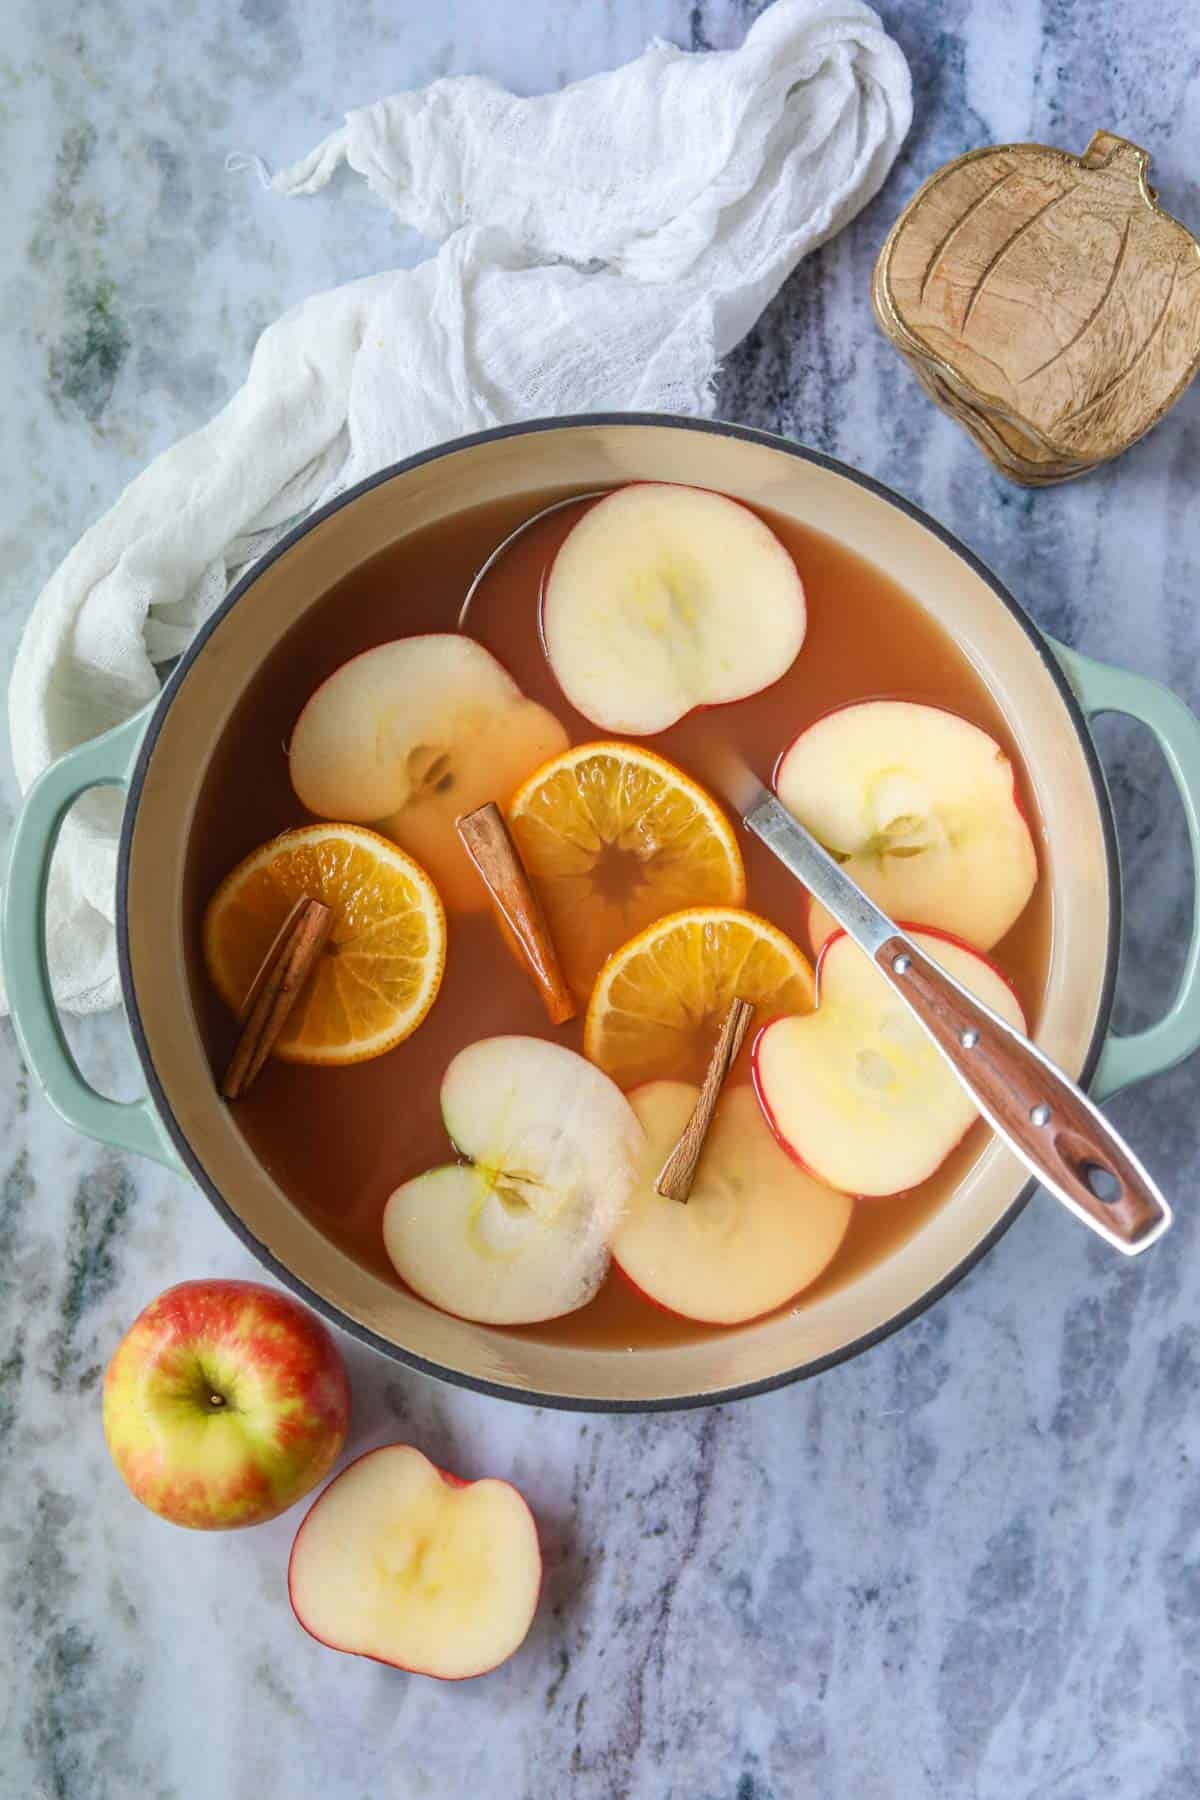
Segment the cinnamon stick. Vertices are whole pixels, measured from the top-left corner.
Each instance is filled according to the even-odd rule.
[[[675,1147],[666,1160],[655,1183],[656,1191],[661,1195],[686,1204],[695,1179],[704,1143],[725,1079],[739,1052],[754,1011],[751,1003],[734,998],[724,1019],[693,1111]]]
[[[245,1094],[265,1064],[318,960],[333,922],[333,909],[311,898],[297,904],[272,944],[249,990],[250,1007],[245,1014],[243,1030],[220,1089],[225,1099],[234,1100]]]
[[[237,1012],[238,1021],[244,1025],[255,1005],[265,982],[272,973],[286,940],[290,937],[300,916],[309,903],[308,897],[301,896],[294,904],[284,919],[264,956],[259,968],[246,993]]]
[[[546,918],[501,812],[495,803],[489,803],[456,821],[457,832],[486,887],[495,912],[512,933],[553,1024],[561,1024],[575,1016],[577,1008],[562,971]]]

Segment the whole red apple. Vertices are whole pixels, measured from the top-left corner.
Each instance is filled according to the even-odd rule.
[[[139,1315],[116,1349],[106,1372],[103,1400],[104,1434],[117,1469],[137,1500],[172,1523],[205,1531],[254,1525],[278,1515],[306,1494],[328,1473],[346,1440],[350,1394],[343,1362],[329,1332],[308,1310],[286,1295],[250,1282],[211,1279],[183,1283],[166,1290]]]

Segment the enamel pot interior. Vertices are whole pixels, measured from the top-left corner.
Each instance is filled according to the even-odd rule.
[[[232,1225],[278,1275],[337,1322],[394,1355],[459,1382],[542,1403],[613,1408],[687,1404],[761,1389],[826,1366],[868,1345],[918,1311],[962,1273],[1019,1210],[1027,1186],[1024,1172],[1008,1151],[991,1143],[944,1207],[904,1246],[853,1283],[797,1311],[698,1343],[636,1351],[550,1347],[444,1316],[335,1249],[289,1201],[245,1144],[233,1110],[219,1102],[195,1021],[192,983],[202,978],[183,930],[182,877],[197,795],[213,745],[255,670],[295,619],[348,573],[421,527],[485,501],[650,478],[695,483],[776,509],[841,540],[901,582],[956,640],[1000,703],[1022,751],[1046,830],[1040,853],[1052,896],[1052,953],[1037,1041],[1073,1075],[1089,1067],[1107,1019],[1116,924],[1110,817],[1087,731],[1044,642],[980,567],[918,514],[842,467],[758,434],[684,422],[604,418],[491,433],[415,460],[348,497],[290,540],[234,594],[176,672],[147,736],[127,818],[121,920],[127,1000],[152,1090],[185,1161]]]

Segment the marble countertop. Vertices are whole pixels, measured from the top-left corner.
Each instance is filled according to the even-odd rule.
[[[353,1445],[409,1437],[450,1468],[511,1475],[532,1499],[548,1548],[548,1583],[531,1639],[509,1666],[457,1689],[332,1655],[300,1633],[288,1609],[283,1571],[295,1517],[223,1540],[170,1529],[127,1498],[101,1441],[97,1383],[117,1335],[155,1291],[184,1276],[257,1272],[195,1190],[70,1134],[28,1086],[7,1025],[0,1037],[0,1792],[17,1800],[256,1800],[265,1795],[723,1800],[1183,1800],[1200,1792],[1200,1337],[1194,1065],[1117,1101],[1113,1114],[1170,1184],[1180,1210],[1174,1239],[1142,1265],[1114,1259],[1050,1203],[1039,1200],[958,1289],[900,1335],[821,1379],[737,1406],[677,1416],[592,1418],[519,1408],[430,1383],[347,1346],[358,1403]],[[111,0],[66,10],[16,0],[0,44],[0,143],[6,172],[0,255],[0,647],[10,658],[29,602],[69,545],[151,455],[208,415],[240,379],[257,332],[293,300],[408,253],[375,203],[356,185],[288,206],[223,168],[229,149],[301,154],[351,106],[449,72],[480,70],[530,92],[629,58],[656,32],[702,48],[736,43],[756,8],[733,0],[529,0],[522,6],[382,0],[336,10],[315,0]],[[922,396],[869,321],[867,274],[886,226],[921,179],[953,154],[990,140],[1040,139],[1080,150],[1100,125],[1144,143],[1165,205],[1199,224],[1200,68],[1192,0],[1106,13],[1053,0],[891,0],[883,9],[914,70],[917,123],[885,192],[842,236],[802,266],[725,368],[719,410],[853,461],[931,509],[992,565],[1043,625],[1090,653],[1160,677],[1199,704],[1200,387],[1121,464],[1074,486],[1031,494],[1005,485]],[[1137,727],[1111,720],[1099,731],[1121,824],[1129,911],[1119,1018],[1138,1024],[1161,1010],[1181,961],[1191,905],[1181,815],[1158,757]],[[137,1091],[121,1020],[111,1015],[72,1030],[86,1069],[116,1093]],[[17,800],[9,769],[1,789],[6,823]]]

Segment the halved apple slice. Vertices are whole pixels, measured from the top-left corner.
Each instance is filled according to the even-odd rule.
[[[776,1143],[750,1086],[725,1089],[706,1136],[697,1175],[685,1204],[655,1192],[657,1175],[689,1118],[700,1090],[684,1082],[654,1081],[634,1090],[629,1099],[646,1135],[633,1195],[613,1240],[613,1262],[654,1303],[690,1319],[726,1326],[747,1321],[778,1307],[807,1287],[825,1268],[842,1242],[852,1214],[853,1199],[814,1180]]]
[[[454,821],[492,799],[504,803],[526,775],[567,746],[567,733],[551,712],[527,699],[501,664],[473,639],[457,634],[426,634],[383,644],[346,662],[316,690],[299,716],[289,751],[292,784],[303,805],[320,817],[371,824],[405,848],[431,875],[447,908],[476,911],[488,905],[486,891],[458,842]]]
[[[592,1298],[607,1272],[610,1240],[632,1185],[642,1135],[636,1117],[616,1084],[584,1058],[556,1043],[513,1035],[482,1040],[460,1052],[447,1067],[440,1094],[443,1119],[452,1142],[468,1161],[435,1169],[398,1187],[387,1202],[383,1222],[384,1246],[399,1275],[417,1294],[451,1314],[484,1323],[517,1324],[545,1320],[577,1309]]]
[[[491,1478],[468,1483],[439,1469],[413,1447],[393,1444],[364,1454],[326,1487],[307,1514],[294,1540],[288,1571],[289,1597],[298,1621],[310,1635],[331,1648],[442,1679],[459,1680],[487,1672],[511,1656],[526,1637],[536,1609],[542,1567],[536,1527],[526,1502],[511,1484]]]
[[[809,726],[779,759],[774,784],[782,803],[844,864],[847,873],[891,916],[949,931],[976,948],[988,950],[1008,931],[1028,902],[1037,880],[1037,853],[1019,802],[1013,765],[995,740],[968,720],[936,707],[900,700],[875,700],[843,706]],[[837,926],[825,909],[814,903],[808,923],[813,949],[818,951]]]
[[[867,955],[841,931],[828,941],[817,965],[817,1010],[811,1014],[772,1021],[757,1037],[753,1051],[753,1072],[760,1103],[781,1144],[821,1181],[859,1195],[886,1196],[910,1189],[934,1174],[978,1115],[971,1101],[934,1044]],[[1026,1030],[1021,1004],[1001,972],[966,945],[940,934],[913,930],[914,941],[984,1003],[1020,1031]]]
[[[645,482],[628,485],[597,501],[571,529],[554,558],[542,596],[542,634],[551,667],[569,702],[604,730],[636,736],[658,734],[696,707],[739,700],[773,683],[787,671],[802,645],[806,627],[805,591],[791,555],[769,527],[744,505],[707,489]]]

